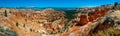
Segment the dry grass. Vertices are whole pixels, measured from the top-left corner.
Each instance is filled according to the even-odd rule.
[[[98,31],[98,32],[91,35],[92,36],[120,36],[120,30],[119,29],[109,28],[109,29],[102,31]]]

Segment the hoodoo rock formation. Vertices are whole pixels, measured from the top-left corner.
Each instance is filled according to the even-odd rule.
[[[82,14],[78,15],[78,18],[80,18],[78,22],[78,20],[74,21],[76,20],[73,21],[78,23],[78,25],[84,25],[88,23],[88,22],[92,22],[96,20],[101,17],[103,17],[107,14],[110,9],[111,8],[105,8],[103,7],[99,8],[97,7],[95,11],[86,12],[88,13],[86,14]]]
[[[77,24],[74,26],[75,27],[77,27],[76,30],[80,30],[75,32],[76,33],[80,33],[82,34],[78,36],[87,36],[90,31],[96,27],[99,23],[103,23],[106,17],[106,16],[108,13],[110,9],[110,8],[101,7],[101,8],[98,7],[94,10],[96,11],[92,11],[85,13],[87,14],[78,14],[78,18],[80,19],[77,20],[73,20],[72,22]],[[74,31],[73,29],[72,31]],[[103,11],[103,9],[104,9],[104,10]],[[73,28],[73,27],[72,27],[72,28]],[[74,29],[75,29],[75,28],[74,28]]]
[[[87,35],[91,32],[90,31],[94,30],[94,27],[95,29],[98,25],[103,23],[106,19],[106,17],[107,19],[109,15],[110,19],[114,19],[119,18],[119,16],[117,16],[118,14],[120,11],[116,11],[112,12],[111,9],[112,8],[100,7],[96,7],[91,9],[84,8],[86,9],[82,11],[84,12],[80,12],[76,14],[78,15],[73,19],[69,21],[67,20],[70,20],[64,17],[66,16],[64,11],[55,10],[50,8],[48,9],[34,11],[36,10],[17,9],[10,9],[0,8],[0,25],[3,26],[7,27],[11,30],[15,31],[16,32],[18,36],[89,36]],[[120,21],[114,20],[113,21],[114,21],[114,23],[118,22]],[[116,15],[117,17],[115,18]]]

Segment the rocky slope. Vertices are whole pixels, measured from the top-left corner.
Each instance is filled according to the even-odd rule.
[[[56,10],[50,8],[42,10],[36,10],[38,11],[27,9],[29,10],[23,9],[14,9],[0,8],[0,26],[7,27],[7,29],[11,30],[13,31],[9,33],[14,33],[13,36],[88,36],[90,33],[95,32],[96,32],[101,29],[103,30],[108,28],[113,27],[117,29],[120,29],[119,27],[120,27],[120,26],[118,26],[116,26],[120,24],[120,15],[119,17],[120,11],[118,10],[114,10],[110,8],[106,7],[97,7],[93,8],[89,8],[87,9],[86,7],[86,10],[82,10],[82,12],[80,11],[76,11],[79,13],[75,14],[77,16],[73,18],[75,19],[70,20],[64,17],[66,17],[65,13],[66,14],[64,11]],[[0,30],[0,34],[5,34],[7,33],[2,32],[1,28]],[[103,26],[103,28],[100,27]],[[10,34],[11,36],[13,35],[11,34]],[[110,25],[112,26],[107,26]],[[9,35],[4,35],[7,36]]]

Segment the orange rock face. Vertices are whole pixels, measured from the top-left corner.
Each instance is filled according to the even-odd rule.
[[[79,31],[75,32],[76,33],[78,34],[78,32],[82,32],[81,34],[82,34],[81,36],[87,36],[90,31],[93,28],[93,25],[97,25],[97,24],[93,24],[95,22],[99,23],[99,22],[97,22],[97,20],[100,20],[101,17],[105,17],[108,14],[108,12],[110,10],[110,8],[105,8],[105,7],[97,7],[97,8],[95,8],[95,11],[89,11],[89,12],[87,12],[86,14],[81,14],[80,15],[78,14],[78,18],[79,18],[79,20],[74,20],[72,21],[73,23],[78,23],[75,25],[80,26],[76,28],[73,28],[75,26],[71,27],[71,29],[77,29]],[[71,31],[76,31],[76,30],[71,30]],[[93,25],[92,25],[93,24]],[[78,29],[79,29],[79,30]],[[83,32],[84,31],[84,32]]]
[[[96,11],[91,11],[87,12],[87,16],[86,14],[82,14],[78,16],[80,19],[79,21],[73,21],[78,23],[79,24],[76,24],[81,26],[87,24],[88,22],[92,22],[97,19],[97,18],[102,17],[106,15],[110,9],[109,8],[99,7],[94,10]],[[103,11],[103,9],[104,9],[104,10]]]
[[[80,18],[79,22],[78,20],[78,25],[82,26],[88,23],[89,22],[88,17],[87,15],[81,15]]]
[[[78,15],[79,20],[76,20],[72,21],[72,24],[70,24],[66,26],[65,26],[67,21],[64,17],[64,13],[61,13],[61,11],[59,12],[60,11],[55,12],[55,10],[50,11],[52,10],[45,10],[36,12],[35,10],[34,12],[24,11],[24,12],[20,10],[19,11],[11,12],[11,16],[7,17],[4,17],[0,19],[0,21],[2,21],[6,24],[0,24],[1,25],[5,25],[19,34],[19,36],[36,36],[36,35],[40,36],[44,35],[53,36],[87,36],[89,32],[92,28],[92,24],[91,26],[92,22],[93,22],[99,19],[96,18],[104,17],[108,12],[109,10],[109,8],[101,7],[99,8],[95,8],[95,11],[90,11],[85,14]],[[78,24],[71,26],[73,27],[70,27],[68,26],[73,24],[76,23]],[[88,10],[87,8],[86,12]],[[37,34],[41,33],[40,34],[40,35]]]

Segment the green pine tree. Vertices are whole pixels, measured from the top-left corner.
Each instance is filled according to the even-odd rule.
[[[7,17],[7,15],[8,17],[7,12],[5,9],[4,16]]]

